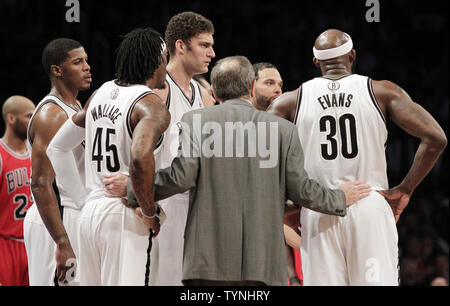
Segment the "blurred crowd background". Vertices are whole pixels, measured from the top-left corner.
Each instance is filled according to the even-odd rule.
[[[337,28],[351,34],[358,57],[354,73],[367,75],[377,80],[387,79],[396,83],[406,90],[414,100],[430,112],[448,134],[449,107],[448,82],[448,1],[380,0],[380,22],[370,23],[366,21],[366,12],[372,7],[366,6],[366,0],[317,0],[295,1],[233,0],[215,1],[199,0],[189,1],[173,0],[169,1],[137,0],[119,1],[95,0],[80,0],[80,23],[67,23],[66,18],[66,0],[0,0],[0,37],[1,45],[0,104],[9,96],[17,94],[27,96],[37,104],[49,91],[50,85],[41,65],[41,52],[50,39],[68,37],[81,41],[87,51],[94,81],[91,90],[80,95],[80,99],[83,104],[92,92],[104,82],[114,77],[114,55],[122,35],[137,27],[151,26],[163,34],[168,20],[177,13],[190,10],[202,14],[214,23],[216,60],[229,55],[245,55],[254,63],[262,61],[271,62],[277,66],[284,80],[284,91],[294,90],[303,82],[319,75],[319,71],[312,65],[312,48],[315,38],[327,28]],[[404,212],[398,224],[400,253],[401,285],[430,285],[433,280],[440,276],[448,282],[449,264],[449,160],[447,149],[437,165],[414,193],[409,206]],[[411,165],[418,141],[389,122],[389,139],[387,145],[388,174],[391,188],[400,183]],[[2,123],[0,134],[5,130]]]

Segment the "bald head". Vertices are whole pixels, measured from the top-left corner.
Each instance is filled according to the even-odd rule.
[[[20,96],[12,96],[6,100],[3,104],[2,109],[2,114],[6,127],[6,132],[11,133],[21,140],[26,140],[26,133],[29,121],[34,111],[35,107],[34,103],[26,97]]]
[[[313,48],[314,55],[313,62],[315,66],[321,69],[322,75],[327,76],[338,77],[352,73],[352,69],[356,56],[356,52],[353,48],[353,43],[349,35],[339,30],[333,29],[329,29],[318,36],[315,42],[314,49]]]
[[[16,115],[24,111],[33,109],[34,111],[35,106],[33,102],[29,99],[23,96],[10,96],[4,103],[2,107],[2,113],[4,121],[6,122],[6,118],[8,114]]]
[[[232,56],[219,60],[211,71],[211,85],[218,99],[224,102],[231,99],[243,98],[244,97],[249,99],[252,87],[252,83],[255,79],[255,75],[252,64],[250,62],[245,56]]]
[[[339,30],[334,29],[330,29],[319,35],[320,36],[316,39],[314,47],[318,50],[325,50],[335,48],[340,46],[347,42],[349,38],[345,33]]]

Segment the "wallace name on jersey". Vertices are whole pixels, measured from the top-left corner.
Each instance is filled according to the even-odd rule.
[[[122,114],[117,106],[110,104],[102,104],[104,105],[99,104],[99,105],[91,110],[91,114],[94,121],[94,122],[99,119],[102,118],[109,118],[114,125],[116,123],[115,122],[118,118],[122,116]]]
[[[317,100],[323,109],[324,111],[328,108],[335,107],[345,107],[349,108],[350,107],[352,102],[353,96],[352,94],[341,93],[337,94],[333,93],[334,94],[328,94],[318,97]]]

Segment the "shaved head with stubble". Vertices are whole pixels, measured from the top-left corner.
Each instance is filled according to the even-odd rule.
[[[12,96],[3,103],[2,109],[2,114],[7,130],[10,130],[18,139],[25,140],[27,136],[27,129],[29,121],[34,111],[35,107],[34,103],[29,99],[25,97],[21,96]]]

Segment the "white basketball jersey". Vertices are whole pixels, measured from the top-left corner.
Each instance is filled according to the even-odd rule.
[[[42,106],[48,103],[53,103],[57,105],[62,108],[65,112],[68,118],[71,118],[78,110],[74,109],[74,108],[57,97],[53,95],[48,95],[42,99],[37,106],[31,118],[28,126],[27,135],[27,146],[31,155],[32,149],[32,143],[30,132],[30,127],[35,115],[38,113]],[[82,182],[84,183],[85,174],[84,161],[85,152],[84,147],[84,142],[72,150],[76,162],[78,171]],[[58,189],[60,195],[61,201],[61,205],[75,209],[80,209],[68,196],[66,191],[58,183],[58,177],[55,178]],[[82,106],[77,102],[81,110]]]
[[[371,78],[354,74],[334,80],[322,77],[316,78],[303,84],[300,89],[299,99],[295,121],[298,128],[301,143],[305,157],[305,169],[311,178],[316,180],[328,188],[336,188],[345,182],[356,181],[366,182],[376,190],[388,188],[388,183],[386,169],[385,145],[387,140],[387,132],[385,118],[373,94]]]
[[[189,207],[189,190],[184,193],[174,195],[166,199],[159,201],[159,204],[165,212],[167,216],[165,222],[161,227],[161,231],[154,241],[152,252],[150,281],[150,285],[163,286],[178,286],[182,285],[182,271],[184,240],[184,233]],[[168,94],[166,102],[167,107],[171,115],[171,121],[169,126],[164,135],[164,139],[161,149],[159,162],[157,165],[161,168],[169,167],[176,156],[179,144],[179,130],[177,123],[181,121],[182,116],[189,111],[203,107],[200,91],[197,83],[191,80],[190,85],[192,92],[192,99],[188,98],[177,84],[168,72],[166,78],[168,85]]]
[[[169,73],[167,73],[166,78],[169,88],[168,96],[166,102],[167,107],[171,115],[171,119],[170,124],[164,135],[164,140],[161,149],[161,153],[159,167],[160,169],[165,168],[170,166],[173,160],[177,155],[179,143],[179,130],[177,123],[181,121],[182,116],[186,113],[192,110],[198,109],[203,107],[203,104],[199,84],[192,80],[190,84],[192,91],[192,99],[189,99],[182,90]]]
[[[151,89],[143,85],[119,86],[114,81],[110,81],[103,84],[94,95],[87,110],[85,123],[86,131],[86,147],[85,156],[86,178],[86,186],[88,193],[88,201],[98,199],[104,197],[103,185],[102,180],[105,174],[120,172],[129,173],[130,153],[132,141],[132,130],[130,124],[130,119],[133,108],[138,101],[145,96],[153,93]]]

